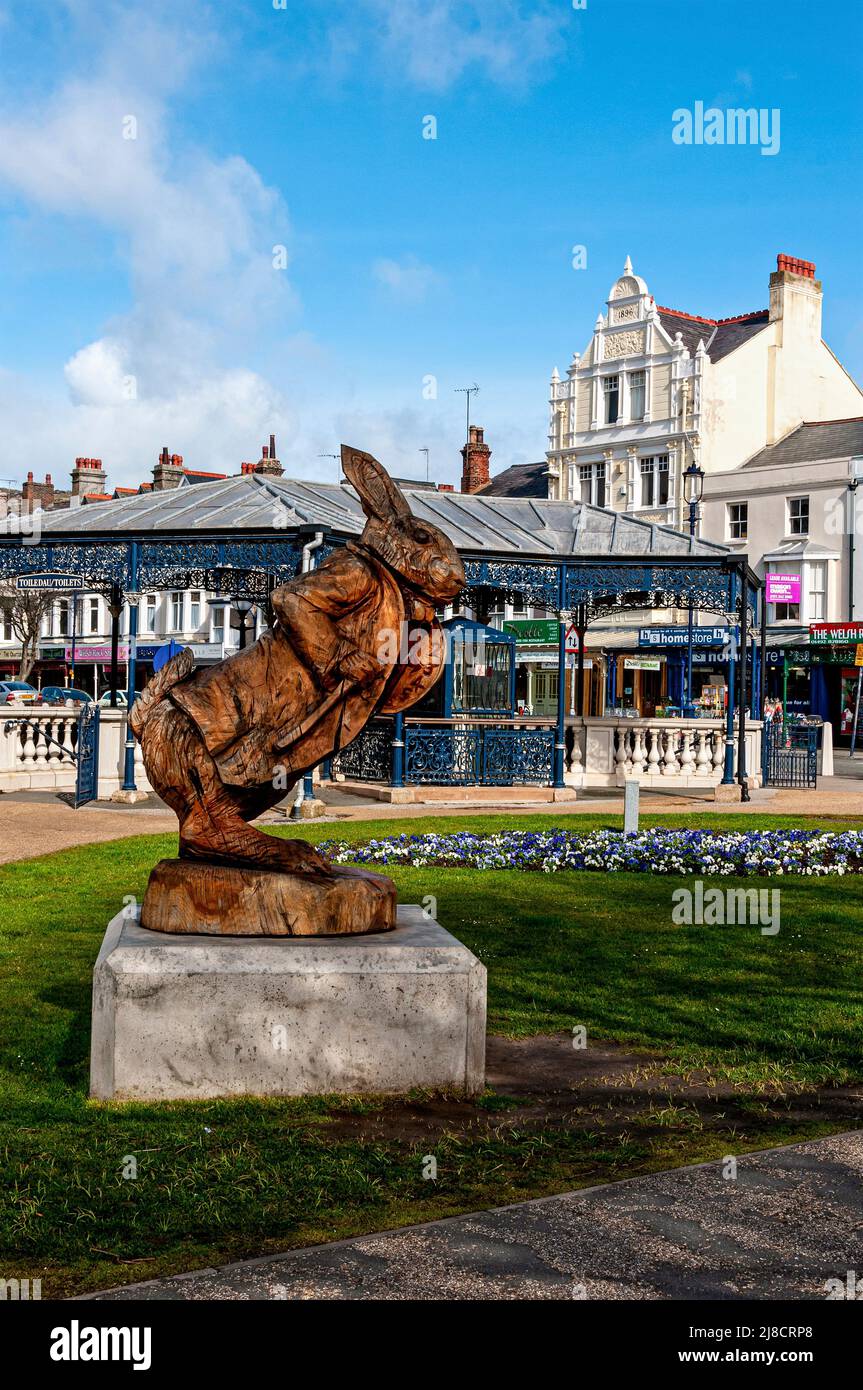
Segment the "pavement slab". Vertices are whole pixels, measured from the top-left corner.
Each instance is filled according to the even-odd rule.
[[[845,1282],[849,1270],[863,1277],[863,1130],[739,1157],[735,1178],[724,1161],[678,1169],[469,1215],[115,1289],[84,1298],[102,1300],[334,1300],[385,1301],[610,1299],[615,1300],[825,1300],[829,1278]]]

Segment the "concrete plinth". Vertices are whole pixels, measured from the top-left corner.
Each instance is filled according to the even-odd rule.
[[[742,787],[736,782],[732,784],[726,784],[720,783],[715,786],[714,793],[714,798],[715,802],[736,803],[742,802]]]
[[[398,909],[398,926],[385,934],[344,938],[229,938],[149,932],[126,909],[110,922],[94,969],[90,1096],[99,1099],[195,1099],[225,1096],[403,1092],[416,1087],[451,1088],[475,1095],[484,1085],[486,970],[470,951],[415,905]]]

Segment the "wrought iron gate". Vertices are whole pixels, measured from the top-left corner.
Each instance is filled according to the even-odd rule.
[[[98,792],[99,721],[100,709],[97,704],[88,704],[83,707],[78,723],[78,734],[76,751],[77,769],[74,805],[77,808],[96,799]]]
[[[762,732],[762,785],[784,788],[815,788],[817,780],[818,726],[802,725],[772,721],[764,724]]]

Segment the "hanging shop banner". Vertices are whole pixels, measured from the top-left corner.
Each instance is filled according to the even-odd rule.
[[[767,603],[791,603],[795,604],[801,602],[801,576],[796,574],[773,572],[768,572],[765,579],[766,588],[765,597]]]
[[[624,657],[624,668],[628,670],[660,670],[664,659],[660,657]]]
[[[814,646],[854,645],[863,641],[863,623],[848,622],[844,623],[819,623],[811,624],[809,628],[809,635],[810,644]]]
[[[688,626],[658,626],[639,629],[638,646],[646,648],[661,647],[688,647]],[[711,627],[694,625],[692,631],[692,647],[723,646],[729,637],[729,628],[718,626]],[[736,628],[732,630],[736,635]]]

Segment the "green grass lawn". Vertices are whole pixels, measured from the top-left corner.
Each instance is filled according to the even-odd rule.
[[[504,1128],[496,1111],[510,1102],[490,1095],[483,1106],[451,1099],[452,1114],[467,1106],[478,1122],[417,1139],[399,1138],[375,1118],[395,1116],[401,1102],[364,1099],[97,1104],[87,1100],[91,972],[105,925],[130,897],[141,899],[154,860],[176,852],[175,836],[150,836],[73,850],[0,867],[0,1275],[42,1275],[45,1294],[97,1287],[590,1183],[805,1136],[773,1114],[768,1123],[707,1130],[684,1109],[612,1134],[599,1113],[588,1127],[520,1127],[511,1108]],[[668,1072],[697,1068],[732,1085],[754,1114],[763,1098],[802,1088],[831,1086],[863,1078],[863,878],[758,880],[782,890],[780,934],[765,938],[756,926],[680,927],[671,922],[671,892],[684,880],[624,874],[532,874],[403,868],[391,871],[403,903],[434,896],[439,921],[476,952],[489,969],[489,1031],[518,1038],[586,1026],[589,1038],[619,1041],[661,1056]],[[304,838],[361,840],[401,832],[551,827],[550,816],[521,814],[303,826]],[[789,817],[645,816],[641,822],[718,829],[795,824]],[[580,816],[564,822],[573,832],[618,824],[619,817]],[[423,1181],[421,1158],[431,1150],[438,1159],[438,1182]],[[134,1153],[139,1163],[137,1180],[122,1178],[123,1160]],[[832,828],[858,822],[821,820]],[[804,1133],[831,1127],[815,1122]]]

